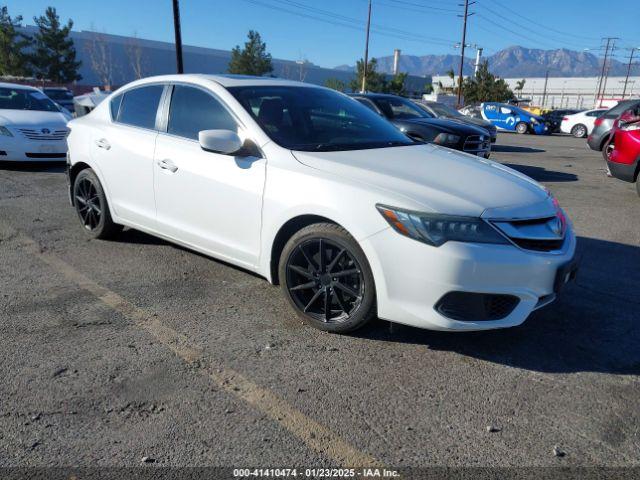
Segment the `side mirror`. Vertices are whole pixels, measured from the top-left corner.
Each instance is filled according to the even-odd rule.
[[[199,132],[199,142],[202,149],[216,153],[231,155],[242,149],[243,143],[237,133],[230,130],[204,130]]]

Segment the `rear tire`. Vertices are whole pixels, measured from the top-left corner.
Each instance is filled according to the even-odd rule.
[[[92,238],[103,239],[110,238],[117,234],[122,228],[122,226],[114,223],[111,217],[109,208],[105,193],[98,178],[92,169],[88,168],[79,172],[74,181],[73,190],[72,189],[75,208],[81,223],[86,234]]]
[[[282,252],[279,263],[279,280],[283,293],[296,314],[305,322],[321,330],[336,333],[346,333],[361,328],[376,315],[375,286],[372,271],[362,249],[349,233],[340,226],[329,223],[319,223],[307,226],[296,233],[288,240]]]
[[[516,125],[515,129],[518,134],[525,134],[527,133],[529,129],[527,124],[524,122],[518,122]]]
[[[608,139],[604,144],[602,150],[602,155],[605,162],[606,164],[610,158],[611,153],[615,147],[614,141],[614,137],[611,135]]]
[[[587,136],[587,128],[585,125],[581,124],[576,124],[571,130],[571,134],[576,138],[583,138]]]

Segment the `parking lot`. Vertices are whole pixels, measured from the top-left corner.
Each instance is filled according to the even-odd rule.
[[[578,279],[556,303],[533,314],[523,326],[507,330],[467,334],[431,332],[380,321],[351,336],[328,335],[299,323],[276,288],[257,276],[129,229],[115,241],[87,241],[68,202],[64,165],[0,165],[0,326],[3,346],[0,353],[5,381],[0,384],[0,466],[138,466],[144,462],[152,465],[261,467],[386,465],[395,468],[435,466],[640,466],[640,201],[633,185],[605,177],[601,153],[588,150],[582,138],[501,134],[492,156],[543,183],[556,195],[574,223],[582,259]]]

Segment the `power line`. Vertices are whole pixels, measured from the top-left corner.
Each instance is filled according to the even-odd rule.
[[[308,13],[293,10],[276,5],[270,4],[260,0],[243,0],[246,2],[274,10],[318,21],[359,31],[363,31],[366,27],[362,21],[348,17],[344,17],[344,20],[333,20]],[[371,30],[379,35],[417,42],[445,46],[451,46],[454,42],[451,40],[432,37],[428,37],[410,32],[381,26],[375,26],[372,24]],[[333,18],[337,15],[331,14]],[[307,10],[312,7],[307,7]]]
[[[542,42],[549,43],[546,39],[549,38],[553,41],[561,43],[567,45],[573,45],[572,49],[573,48],[582,48],[582,45],[578,43],[565,40],[559,40],[556,38],[551,38],[550,35],[541,33],[533,29],[515,21],[488,7],[484,6],[484,9],[496,16],[510,22],[519,27],[544,39]],[[520,33],[519,35],[525,36]],[[501,28],[505,28],[502,25]],[[538,39],[537,42],[540,42]]]
[[[507,7],[503,4],[495,0],[494,3],[499,6],[503,9],[510,12],[515,15],[537,26],[556,33],[561,35],[570,36],[574,38],[580,38],[588,40],[598,40],[598,37],[590,37],[577,35],[570,33],[568,33],[558,30],[552,28],[539,22],[533,20]]]

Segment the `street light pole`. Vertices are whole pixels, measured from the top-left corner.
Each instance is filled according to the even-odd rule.
[[[467,22],[468,16],[473,15],[468,12],[469,6],[477,2],[469,2],[469,0],[465,0],[464,6],[463,25],[461,47],[461,53],[458,82],[457,103],[458,108],[461,107],[462,87],[462,83],[464,60],[464,55],[466,43],[466,36]]]
[[[362,94],[366,92],[367,73],[368,65],[368,52],[369,46],[370,28],[371,20],[372,0],[369,0],[368,5],[368,14],[366,30],[366,36],[365,47],[364,60],[362,82],[361,88]]]
[[[179,0],[172,0],[173,6],[174,27],[175,37],[176,62],[177,64],[177,73],[181,74],[184,73],[183,62],[182,42],[181,35],[180,19],[179,6]]]

